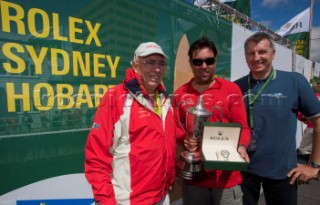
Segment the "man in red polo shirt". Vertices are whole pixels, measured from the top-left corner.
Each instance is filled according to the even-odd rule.
[[[189,61],[194,77],[190,81],[179,88],[175,91],[173,99],[173,106],[179,114],[180,121],[184,124],[186,116],[186,108],[193,107],[198,103],[199,96],[203,96],[203,105],[208,111],[212,111],[214,107],[220,107],[222,113],[216,108],[207,121],[212,122],[219,122],[221,117],[221,121],[226,123],[231,122],[236,122],[242,124],[242,130],[240,136],[238,151],[242,157],[249,163],[249,158],[246,150],[250,141],[250,131],[248,127],[246,113],[240,89],[236,84],[220,78],[215,77],[214,72],[216,65],[216,61],[218,53],[214,43],[206,37],[202,37],[196,41],[191,45],[188,53],[189,57]],[[185,180],[183,186],[183,201],[184,205],[203,205],[222,204],[237,205],[242,204],[242,191],[239,185],[243,182],[239,171],[205,170],[205,176],[203,180]],[[192,137],[187,137],[183,140],[185,148],[190,151],[195,150],[197,145],[196,140]],[[182,101],[186,102],[188,106],[180,106]]]

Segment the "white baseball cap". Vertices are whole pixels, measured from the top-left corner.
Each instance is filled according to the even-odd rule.
[[[167,55],[165,54],[159,45],[153,42],[148,42],[144,43],[141,43],[135,51],[134,56],[137,57],[144,57],[153,54],[159,54],[163,56],[168,59]]]

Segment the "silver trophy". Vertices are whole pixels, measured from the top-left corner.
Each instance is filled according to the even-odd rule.
[[[186,150],[182,151],[177,161],[177,166],[176,175],[182,179],[193,180],[199,180],[203,178],[204,174],[204,168],[203,163],[201,159],[201,149],[200,147],[203,135],[203,131],[204,127],[203,123],[207,121],[211,113],[206,110],[203,106],[202,101],[202,96],[200,96],[198,103],[195,107],[189,108],[186,113],[186,128],[187,134],[192,136],[197,139],[197,149],[193,152]]]

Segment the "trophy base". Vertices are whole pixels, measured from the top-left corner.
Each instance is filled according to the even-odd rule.
[[[198,172],[189,172],[182,170],[178,170],[177,168],[176,175],[177,176],[180,178],[187,180],[202,180],[204,177],[204,171]]]
[[[193,153],[187,152],[189,151],[185,151],[181,153],[176,165],[176,175],[181,178],[187,180],[199,180],[203,179],[204,175],[204,167],[199,154],[198,152]]]

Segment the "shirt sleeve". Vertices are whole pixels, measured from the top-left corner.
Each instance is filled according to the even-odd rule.
[[[243,97],[241,91],[237,85],[235,85],[232,90],[232,92],[228,97],[228,102],[231,119],[232,122],[236,122],[241,124],[242,127],[240,136],[239,143],[240,144],[246,147],[248,147],[251,139],[251,135],[247,120],[247,114],[243,99]]]
[[[181,104],[181,100],[180,95],[175,93],[175,94],[172,100],[172,104],[174,115],[174,117],[176,125],[176,140],[181,143],[182,143],[186,135],[185,128],[184,130],[183,124],[184,118],[182,117],[184,113],[183,112],[181,109],[183,105]]]
[[[298,109],[305,118],[309,119],[320,115],[320,103],[314,91],[306,79],[301,74],[295,73],[297,75],[298,89],[298,105],[299,105]]]

